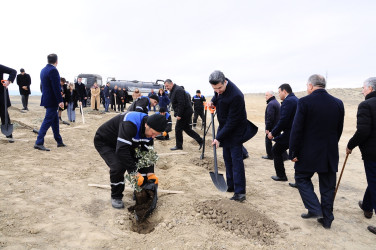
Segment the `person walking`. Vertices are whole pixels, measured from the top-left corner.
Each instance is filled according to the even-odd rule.
[[[64,147],[66,146],[63,142],[62,138],[59,132],[59,128],[58,107],[64,108],[63,99],[61,93],[60,76],[58,71],[56,67],[58,63],[58,56],[55,54],[51,54],[47,56],[48,63],[42,70],[40,75],[42,92],[41,103],[40,105],[45,107],[46,111],[45,117],[39,130],[38,136],[34,146],[34,148],[39,150],[46,151],[50,151],[50,149],[44,147],[44,138],[49,128],[52,127],[54,138],[57,143],[57,147]]]
[[[91,108],[94,110],[99,110],[100,102],[100,89],[95,81],[91,89]]]
[[[294,94],[290,85],[285,83],[280,86],[278,90],[279,98],[283,101],[281,106],[280,113],[280,118],[277,123],[269,133],[268,137],[270,140],[274,138],[275,143],[272,148],[272,152],[273,156],[276,175],[271,177],[274,181],[287,181],[288,179],[285,172],[284,161],[284,155],[289,147],[289,142],[291,129],[296,111],[298,99]],[[289,186],[295,186],[292,182]],[[281,134],[279,133],[284,132]]]
[[[164,83],[165,87],[170,93],[169,99],[170,99],[174,111],[174,115],[177,121],[175,127],[176,146],[170,149],[173,150],[183,150],[183,130],[191,137],[196,140],[199,145],[200,150],[203,144],[203,140],[196,132],[192,130],[190,123],[191,123],[192,115],[193,111],[190,97],[188,100],[186,91],[179,86],[173,83],[170,79],[166,79]]]
[[[117,115],[100,126],[96,132],[94,139],[94,146],[107,165],[110,169],[111,193],[111,202],[113,207],[117,209],[125,208],[122,200],[124,188],[124,175],[126,171],[129,173],[136,171],[136,165],[137,159],[135,153],[136,147],[142,151],[147,151],[153,147],[153,139],[158,135],[165,130],[167,123],[164,116],[157,114],[150,116],[144,113],[138,112],[128,112]],[[158,179],[154,173],[154,165],[140,169],[138,174],[144,178],[156,181],[153,183],[158,184]]]
[[[17,73],[17,71],[13,69],[0,64],[0,81],[4,80],[4,79],[4,74],[8,74],[8,80],[5,80],[5,82],[0,85],[0,110],[1,124],[4,125],[5,123],[6,118],[10,124],[10,120],[9,113],[5,111],[5,107],[8,108],[11,106],[8,89],[9,84],[13,83],[16,77]],[[12,134],[5,137],[8,138],[9,143],[13,143],[14,142]],[[6,98],[4,98],[4,90],[6,93]],[[7,118],[5,113],[7,113]]]
[[[196,93],[196,95],[192,97],[192,103],[194,107],[193,127],[194,128],[196,128],[197,120],[200,115],[202,121],[202,125],[204,125],[204,122],[206,122],[204,118],[204,102],[206,102],[205,96],[201,95],[201,90],[197,90]]]
[[[376,212],[376,138],[376,77],[370,77],[363,84],[362,94],[364,95],[365,101],[361,102],[358,107],[357,118],[357,129],[354,135],[349,141],[347,145],[346,152],[347,154],[351,154],[353,149],[358,146],[361,152],[366,175],[367,183],[368,184],[364,194],[363,200],[358,202],[359,206],[363,211],[365,217],[369,219],[372,218],[373,212]],[[376,235],[376,226],[367,226],[368,230]]]
[[[307,91],[308,95],[299,100],[296,113],[291,131],[290,142],[290,158],[295,164],[295,180],[303,203],[308,212],[301,215],[302,219],[318,218],[318,221],[324,228],[329,229],[334,219],[333,212],[334,193],[336,184],[336,173],[338,169],[339,154],[338,149],[338,143],[342,134],[344,119],[344,106],[341,100],[330,95],[325,89],[326,85],[326,81],[323,76],[315,74],[309,77],[307,84]],[[321,200],[321,205],[315,193],[311,178],[316,172],[318,175]]]
[[[257,132],[257,127],[247,120],[247,116],[244,98],[243,94],[238,87],[227,78],[225,76],[223,72],[216,70],[209,77],[209,81],[215,93],[211,101],[206,104],[210,107],[216,106],[216,108],[219,125],[216,137],[211,144],[217,148],[220,146],[223,147],[223,156],[226,168],[226,179],[228,188],[226,192],[234,192],[233,197],[229,199],[240,202],[246,200],[246,184],[245,171],[243,157],[243,143],[253,137]]]
[[[29,95],[31,94],[30,87],[31,83],[31,79],[29,74],[25,73],[25,71],[22,67],[20,70],[20,74],[18,74],[16,79],[17,81],[17,85],[19,86],[19,90],[23,107],[22,111],[23,110],[28,111],[28,103]]]

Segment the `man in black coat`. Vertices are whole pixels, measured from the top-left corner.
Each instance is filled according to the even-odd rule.
[[[358,203],[360,207],[364,212],[366,218],[372,219],[373,211],[376,211],[376,77],[370,77],[364,83],[362,92],[365,97],[365,101],[361,102],[358,107],[357,118],[357,129],[353,137],[349,140],[346,151],[349,155],[355,147],[359,146],[364,164],[368,186],[367,187],[362,201]],[[376,227],[372,226],[368,226],[368,230],[375,234],[376,234]]]
[[[305,219],[323,217],[317,220],[324,228],[329,229],[334,219],[333,212],[334,193],[336,184],[336,173],[338,170],[339,155],[338,150],[338,143],[342,134],[344,119],[344,106],[342,101],[332,96],[325,91],[326,82],[324,77],[320,75],[313,75],[308,79],[307,88],[308,96],[303,97],[299,101],[291,132],[290,141],[290,158],[295,164],[295,180],[304,205],[309,211],[300,216]],[[311,179],[314,173],[318,173],[321,198],[321,205],[316,195]]]
[[[11,103],[9,97],[8,88],[9,84],[13,82],[16,77],[17,73],[17,71],[13,69],[0,64],[0,81],[5,79],[4,78],[3,74],[8,74],[8,80],[4,81],[6,82],[0,85],[0,110],[1,124],[4,125],[5,123],[5,107],[7,107],[7,108],[11,106]],[[9,142],[14,142],[12,135],[10,135],[5,137],[10,138]],[[9,123],[10,123],[10,121],[9,112],[8,115],[7,119]],[[6,93],[6,98],[4,98],[4,90]]]
[[[86,107],[87,97],[86,87],[84,83],[82,83],[82,78],[78,78],[76,83],[75,84],[75,89],[77,92],[79,100],[82,104],[83,107]]]
[[[225,76],[222,71],[214,71],[209,77],[209,81],[215,93],[211,101],[206,105],[216,107],[218,121],[219,125],[216,137],[211,144],[218,148],[219,146],[223,147],[223,156],[226,168],[226,177],[228,189],[227,192],[234,192],[233,197],[229,199],[241,202],[246,199],[246,182],[243,155],[243,143],[253,137],[257,132],[257,127],[247,120],[247,115],[245,106],[244,95],[237,86],[228,79]]]
[[[164,83],[165,87],[170,93],[169,97],[174,111],[174,115],[177,120],[175,127],[176,146],[170,149],[173,150],[183,150],[183,132],[184,130],[187,134],[198,142],[200,146],[199,149],[201,149],[203,143],[203,139],[194,131],[192,129],[190,124],[192,117],[193,111],[190,98],[188,100],[185,90],[179,86],[175,84],[168,78]]]
[[[266,91],[265,96],[266,102],[267,104],[265,112],[265,131],[266,135],[265,138],[266,156],[262,156],[263,159],[266,159],[273,160],[272,149],[272,141],[268,137],[269,132],[272,130],[279,120],[280,118],[280,105],[278,101],[276,99],[274,95],[273,91]]]
[[[194,129],[196,126],[196,125],[198,117],[199,115],[201,118],[203,126],[205,121],[204,116],[204,102],[206,102],[205,96],[201,95],[201,90],[197,90],[196,93],[196,95],[192,97],[192,103],[194,108],[193,127]]]
[[[297,106],[298,98],[294,94],[289,84],[285,83],[280,86],[278,90],[279,97],[283,101],[281,107],[280,114],[280,118],[277,124],[273,128],[271,132],[269,132],[268,136],[269,140],[274,138],[275,143],[272,149],[273,156],[274,160],[274,165],[276,173],[276,176],[272,176],[271,178],[276,181],[286,181],[288,180],[285,172],[283,155],[289,147],[289,143],[290,133],[296,110]],[[279,133],[284,132],[281,134]]]
[[[21,73],[17,75],[17,77],[16,79],[19,86],[19,91],[21,96],[21,100],[23,105],[23,109],[21,110],[28,110],[28,103],[29,95],[31,94],[30,87],[31,83],[31,79],[29,74],[25,73],[25,71],[22,67],[20,70]]]

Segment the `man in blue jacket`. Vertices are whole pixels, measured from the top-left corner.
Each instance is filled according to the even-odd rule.
[[[211,144],[218,148],[219,146],[223,147],[223,156],[226,168],[226,177],[228,189],[227,192],[234,192],[233,197],[229,199],[241,202],[246,200],[246,181],[242,150],[243,146],[243,143],[253,137],[257,132],[257,127],[247,120],[247,115],[245,106],[244,95],[237,86],[228,79],[225,76],[222,71],[214,71],[209,77],[209,81],[215,93],[211,101],[206,105],[210,106],[214,105],[216,108],[219,125],[216,137]]]
[[[361,102],[358,107],[357,118],[357,129],[353,137],[349,140],[346,151],[349,155],[355,147],[359,146],[364,164],[367,182],[367,187],[362,201],[359,201],[359,207],[363,210],[365,218],[371,219],[373,215],[373,211],[376,211],[376,138],[376,77],[370,77],[364,83],[362,92],[365,98],[365,101]],[[368,230],[376,235],[376,226],[368,226]]]
[[[103,97],[104,95],[105,108],[105,112],[109,112],[108,108],[109,110],[110,98],[110,82],[107,82],[106,87],[105,86],[103,93],[104,91]]]
[[[278,122],[271,131],[268,135],[269,140],[274,138],[275,143],[272,149],[273,156],[274,160],[274,165],[276,173],[276,176],[272,176],[271,178],[276,181],[286,181],[288,180],[285,172],[283,155],[289,147],[289,143],[290,133],[296,110],[298,99],[293,93],[290,85],[284,82],[279,88],[278,93],[281,100],[283,101],[281,107],[280,114],[280,118]],[[281,134],[279,133],[284,132]]]
[[[7,108],[11,106],[11,104],[7,87],[8,87],[10,83],[14,82],[15,77],[16,79],[17,71],[13,69],[0,64],[0,81],[3,80],[3,74],[7,74],[9,75],[8,80],[4,81],[6,82],[2,84],[0,84],[0,109],[1,125],[5,124],[5,107],[7,107]],[[14,142],[12,135],[8,135],[10,136],[5,136],[10,139],[9,142],[12,143]],[[10,124],[10,122],[9,112],[7,117],[9,122]],[[6,98],[4,98],[4,90],[6,93]]]
[[[329,229],[334,219],[333,212],[334,193],[336,184],[336,173],[338,169],[339,154],[338,149],[338,143],[342,134],[344,118],[344,106],[342,101],[332,96],[325,91],[326,83],[324,76],[315,74],[308,78],[307,89],[308,96],[303,97],[298,101],[298,105],[291,132],[290,141],[290,158],[295,164],[295,180],[304,205],[309,211],[300,216],[305,219],[323,217],[317,220],[324,228]],[[319,181],[319,187],[321,198],[321,205],[316,195],[311,179],[314,173],[318,173]]]
[[[51,54],[47,56],[48,64],[42,70],[40,74],[42,92],[41,103],[40,105],[46,107],[46,114],[42,124],[39,131],[37,139],[35,143],[34,148],[39,150],[46,151],[50,151],[50,149],[44,147],[44,138],[49,128],[52,127],[54,138],[57,143],[57,147],[63,147],[67,146],[64,144],[59,132],[59,128],[58,107],[63,109],[64,107],[63,99],[61,93],[60,76],[58,71],[56,67],[58,63],[58,58],[56,54]]]

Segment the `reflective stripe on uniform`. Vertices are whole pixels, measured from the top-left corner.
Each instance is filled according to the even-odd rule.
[[[119,137],[118,136],[117,140],[127,144],[132,145],[132,142],[129,141],[121,138]]]

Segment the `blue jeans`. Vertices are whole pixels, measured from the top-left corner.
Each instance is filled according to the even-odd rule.
[[[365,211],[371,211],[375,210],[376,213],[376,161],[374,161],[364,160],[364,164],[367,181],[368,186],[365,192],[363,200],[363,204],[362,206]]]
[[[59,127],[58,108],[56,107],[47,107],[46,110],[46,114],[42,124],[39,131],[37,139],[35,143],[35,144],[39,145],[43,145],[44,143],[44,138],[49,128],[52,127],[53,132],[54,136],[55,139],[58,144],[63,143],[62,139],[59,133]]]
[[[227,186],[234,189],[235,194],[246,194],[246,182],[244,164],[243,159],[242,144],[239,145],[228,147],[223,147],[223,156],[226,168],[226,176]]]
[[[108,112],[110,102],[110,98],[108,97],[106,97],[105,100],[105,112]]]
[[[75,111],[73,108],[73,103],[71,102],[72,103],[68,103],[67,111],[68,117],[68,118],[70,122],[75,121],[76,116]]]

